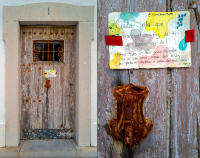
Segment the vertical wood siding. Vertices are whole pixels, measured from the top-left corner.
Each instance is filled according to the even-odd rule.
[[[193,9],[189,9],[191,16],[191,29],[195,29],[195,42],[191,43],[192,51],[192,67],[188,68],[158,69],[119,70],[113,70],[109,69],[109,53],[108,48],[105,44],[103,36],[108,34],[108,13],[116,11],[117,12],[129,11],[129,8],[135,12],[156,11],[175,11],[188,10],[190,1],[186,0],[128,0],[124,1],[120,0],[98,0],[98,158],[105,158],[131,157],[138,158],[166,158],[170,157],[177,158],[195,158],[200,157],[198,150],[200,141],[198,140],[199,128],[197,125],[197,115],[199,111],[200,102],[199,99],[199,55],[198,48],[199,32],[195,13]],[[114,114],[114,101],[112,95],[112,91],[114,87],[126,83],[133,83],[148,87],[150,92],[143,109],[146,116],[154,121],[154,126],[150,134],[145,139],[145,140],[135,147],[132,153],[128,156],[127,152],[128,152],[122,144],[112,139],[106,132],[106,123]]]
[[[108,48],[105,44],[104,40],[104,36],[108,34],[108,28],[107,30],[108,22],[108,14],[111,12],[119,11],[123,11],[125,12],[129,10],[129,5],[128,1],[124,0],[102,0],[104,1],[99,0],[98,3],[98,59],[98,157],[108,158],[110,157],[119,158],[120,156],[121,150],[120,146],[116,148],[114,146],[115,142],[111,139],[111,137],[107,135],[106,128],[105,126],[114,111],[114,101],[112,95],[112,91],[115,86],[127,83],[129,83],[129,79],[128,70],[113,70],[109,69],[109,55]]]
[[[172,99],[171,106],[171,146],[171,153],[172,157],[180,158],[185,157],[195,158],[200,157],[198,153],[198,146],[197,134],[198,136],[197,129],[197,112],[199,112],[199,108],[200,104],[199,99],[199,69],[200,63],[199,65],[198,38],[198,30],[196,18],[193,10],[189,10],[191,15],[190,18],[190,28],[195,30],[195,42],[192,42],[191,45],[192,55],[191,53],[192,61],[192,67],[185,69],[172,69],[172,88],[171,95]],[[189,5],[187,0],[176,0],[172,2],[171,7],[172,11],[179,10],[188,10]]]

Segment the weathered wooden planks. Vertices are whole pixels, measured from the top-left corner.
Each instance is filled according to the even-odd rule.
[[[188,68],[172,69],[172,90],[171,97],[172,95],[171,112],[171,142],[170,147],[171,145],[171,156],[178,158],[195,158],[199,157],[198,152],[198,146],[197,133],[197,112],[199,112],[199,104],[200,106],[199,97],[199,64],[198,41],[198,29],[195,16],[193,10],[190,10],[191,18],[190,22],[191,22],[190,28],[195,30],[195,42],[191,43],[192,52],[191,57],[192,55],[192,67]],[[181,0],[173,0],[171,6],[173,11],[187,10],[189,6],[188,1],[184,0],[180,1]]]
[[[67,28],[64,30],[65,36],[65,67],[64,72],[63,72],[66,77],[64,78],[63,79],[64,86],[67,88],[63,89],[63,93],[65,97],[63,99],[64,104],[63,113],[63,126],[68,129],[72,128],[73,130],[74,128],[75,110],[75,62],[75,39],[76,35],[75,34],[75,29],[73,28]]]
[[[24,26],[21,30],[21,63],[22,67],[21,72],[21,86],[22,104],[21,129],[53,129],[62,129],[60,128],[74,129],[75,107],[75,53],[75,29],[72,27],[67,27],[45,26],[47,27],[39,26]],[[64,40],[65,54],[64,63],[54,62],[39,62],[33,63],[32,59],[33,47],[33,40]],[[54,78],[50,78],[51,88],[48,89],[44,87],[45,81],[44,72],[48,69],[55,69],[57,72],[57,77]],[[66,31],[70,34],[65,34]]]
[[[108,22],[108,13],[116,11],[127,11],[129,10],[128,1],[126,0],[104,0],[106,1],[99,0],[98,3],[98,59],[98,157],[101,158],[101,157],[108,158],[114,157],[116,158],[120,157],[122,146],[113,141],[110,136],[107,135],[106,128],[105,126],[114,111],[114,101],[112,95],[112,91],[115,86],[127,83],[129,83],[129,81],[128,70],[111,70],[108,65],[109,61],[109,55],[108,48],[105,44],[104,40],[104,36],[108,34],[108,28],[107,30]],[[113,146],[117,146],[116,148]]]
[[[112,115],[114,111],[114,105],[112,95],[112,90],[115,85],[131,82],[137,84],[147,86],[150,92],[144,107],[145,116],[148,117],[154,121],[154,127],[150,135],[135,148],[133,155],[135,157],[149,158],[162,157],[171,157],[178,158],[199,157],[198,152],[200,151],[199,146],[199,126],[197,130],[197,112],[199,112],[199,62],[198,41],[199,39],[197,25],[194,11],[190,9],[191,15],[191,29],[195,29],[195,37],[196,41],[191,44],[192,48],[192,67],[190,68],[166,69],[130,70],[129,75],[127,74],[127,70],[110,70],[108,66],[109,56],[108,48],[105,46],[104,37],[107,33],[107,17],[109,12],[116,11],[128,11],[128,7],[129,7],[136,12],[149,11],[174,11],[187,10],[189,6],[188,1],[176,0],[168,1],[170,0],[136,0],[134,1],[130,0],[134,6],[130,6],[126,1],[99,1],[98,4],[98,157],[126,157],[124,153],[123,154],[124,149],[121,144],[116,142],[108,136],[105,127],[105,125]]]
[[[32,80],[29,71],[31,71],[31,65],[29,65],[31,56],[28,52],[32,49],[31,48],[27,46],[31,43],[32,37],[32,28],[31,30],[30,28],[26,30],[22,29],[21,32],[22,39],[21,40],[23,46],[21,50],[22,50],[21,61],[21,75],[22,73],[21,82],[21,86],[22,84],[21,90],[21,94],[22,100],[21,102],[23,107],[22,109],[22,113],[23,117],[21,118],[23,123],[22,124],[24,128],[31,128],[30,122],[33,118],[33,113],[32,111],[33,109],[30,110],[31,102],[31,84]]]
[[[169,137],[169,133],[168,128],[169,128],[168,121],[167,96],[167,69],[141,69],[137,70],[130,70],[130,82],[133,83],[148,87],[149,91],[149,95],[146,102],[144,106],[145,117],[147,117],[154,121],[154,126],[150,134],[146,138],[146,139],[137,146],[134,153],[134,157],[143,157],[147,158],[152,157],[157,157],[158,155],[163,158],[167,157],[168,151],[168,144],[167,142]],[[148,0],[150,1],[142,0],[135,0],[135,12],[156,11],[166,11],[166,0]]]

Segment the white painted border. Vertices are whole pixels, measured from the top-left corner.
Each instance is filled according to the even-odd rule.
[[[76,83],[77,87],[76,102],[78,107],[77,111],[76,126],[76,141],[79,146],[91,146],[91,115],[87,115],[91,112],[91,41],[93,22],[93,14],[94,8],[91,6],[84,7],[82,6],[74,6],[66,4],[50,3],[41,3],[39,4],[28,4],[30,5],[4,7],[3,12],[4,36],[6,52],[6,119],[6,146],[18,146],[19,142],[20,124],[20,109],[19,102],[20,98],[19,91],[19,76],[20,59],[19,46],[19,37],[20,23],[26,21],[32,22],[33,23],[39,21],[49,21],[53,22],[62,21],[66,22],[77,21],[78,25],[77,33],[78,37],[77,44],[78,48],[77,73],[77,81]],[[50,17],[47,13],[48,7],[52,11]]]
[[[5,123],[0,123],[0,147],[5,147]]]
[[[1,86],[0,91],[0,147],[5,147],[5,54],[4,43],[2,37],[2,32],[3,28],[1,26],[0,35],[0,88]],[[1,0],[0,5],[0,10],[2,10],[2,6],[3,2]],[[2,20],[0,20],[0,26],[4,25],[2,24]],[[0,17],[2,17],[2,12],[0,12]]]
[[[97,146],[97,4],[95,5],[94,14],[94,22],[94,33],[93,37],[94,37],[91,47],[92,51],[91,49],[91,146]]]

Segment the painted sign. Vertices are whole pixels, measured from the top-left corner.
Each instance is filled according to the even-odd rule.
[[[56,77],[57,73],[57,71],[53,69],[48,69],[50,70],[45,70],[44,76],[45,74],[45,79],[47,79],[51,77]]]
[[[114,12],[109,14],[109,35],[116,36],[122,36],[123,46],[109,46],[110,59],[109,64],[111,69],[119,69],[142,68],[154,68],[177,67],[191,67],[191,44],[185,41],[185,31],[190,30],[190,13],[187,11],[181,11],[179,12],[144,12],[140,13],[118,12]]]

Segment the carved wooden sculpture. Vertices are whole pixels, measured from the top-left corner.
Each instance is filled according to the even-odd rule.
[[[145,118],[143,112],[143,104],[146,98],[149,91],[146,87],[139,86],[134,84],[127,84],[129,85],[119,86],[115,87],[113,91],[113,96],[115,100],[116,104],[115,109],[116,109],[117,117],[112,119],[108,122],[109,131],[111,135],[115,137],[117,139],[122,141],[126,146],[131,147],[135,145],[144,139],[153,127],[153,122],[150,120]]]

